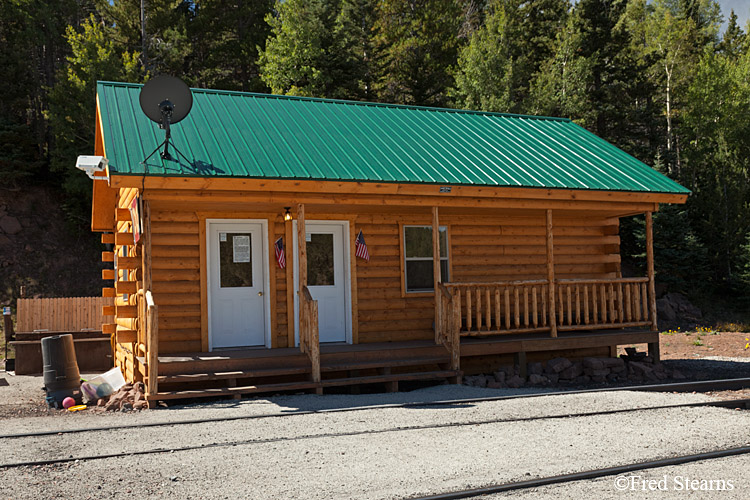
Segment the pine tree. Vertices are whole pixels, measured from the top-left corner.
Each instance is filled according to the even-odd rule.
[[[734,10],[731,10],[728,24],[718,48],[721,52],[729,57],[734,59],[738,58],[745,49],[745,46],[747,42],[747,36],[738,24],[738,18]]]
[[[456,0],[383,0],[378,3],[378,16],[375,24],[377,49],[380,57],[378,71],[377,87],[380,100],[393,103],[441,106],[449,104],[448,90],[454,86],[453,74],[457,59],[459,43],[458,37],[461,24],[461,9]]]
[[[195,16],[189,26],[188,33],[194,49],[190,65],[190,74],[198,86],[230,90],[254,91],[259,92],[266,91],[267,87],[260,78],[260,70],[258,66],[259,46],[263,46],[270,32],[270,26],[264,19],[272,10],[274,6],[273,0],[196,0],[195,5]]]

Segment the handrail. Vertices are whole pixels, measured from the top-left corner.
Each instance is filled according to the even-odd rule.
[[[648,308],[651,301],[648,276],[627,278],[582,278],[554,280],[554,296],[549,296],[549,283],[547,279],[460,283],[441,283],[441,316],[449,314],[446,309],[457,303],[459,312],[455,322],[462,336],[481,336],[513,333],[552,332],[552,317],[557,331],[636,327],[647,326],[653,323],[655,313]],[[438,338],[445,337],[445,332],[438,332]],[[440,328],[445,328],[445,321],[440,320]]]
[[[300,350],[307,354],[311,363],[312,375],[312,381],[318,384],[321,380],[320,361],[319,327],[318,316],[318,303],[313,298],[307,286],[303,286],[300,292]]]

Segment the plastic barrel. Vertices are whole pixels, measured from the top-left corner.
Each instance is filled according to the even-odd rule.
[[[73,337],[69,334],[46,337],[41,339],[43,363],[43,377],[48,405],[53,406],[59,406],[65,397],[72,397],[77,403],[81,401],[80,380],[80,375],[75,352]]]

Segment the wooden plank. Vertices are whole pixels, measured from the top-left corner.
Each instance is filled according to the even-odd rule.
[[[101,243],[104,244],[114,244],[115,242],[115,237],[113,233],[102,233],[101,238]]]
[[[125,208],[117,208],[115,213],[116,215],[116,221],[119,222],[127,222],[131,221],[131,215],[129,209]]]
[[[129,232],[116,232],[115,235],[115,244],[120,245],[134,245],[134,237],[133,233]]]
[[[548,294],[550,337],[557,337],[557,322],[555,314],[555,271],[554,267],[553,236],[553,227],[552,210],[546,209],[546,262],[547,272]]]
[[[351,287],[350,294],[351,298],[352,320],[352,344],[359,344],[359,323],[358,319],[359,315],[358,273],[358,262],[356,258],[356,238],[358,233],[355,226],[356,217],[351,217],[349,221],[350,235],[349,251],[350,259],[350,273]],[[367,266],[364,262],[362,266]]]
[[[148,176],[144,179],[140,177],[110,174],[111,187],[144,187],[148,189],[204,190],[229,191],[240,190],[264,192],[275,191],[294,193],[367,194],[424,196],[461,197],[483,198],[536,199],[603,201],[666,203],[684,203],[687,195],[681,194],[647,193],[562,189],[551,189],[479,186],[452,186],[451,193],[438,193],[439,186],[429,185],[340,181],[226,178],[205,178]]]
[[[114,252],[108,251],[103,251],[101,255],[102,262],[114,262]]]
[[[134,281],[116,281],[115,284],[116,295],[125,294],[135,294],[137,291],[137,283]]]
[[[488,330],[492,329],[491,320],[491,312],[492,306],[491,308],[490,291],[490,287],[485,287],[485,302],[486,306],[485,311],[485,323]]]

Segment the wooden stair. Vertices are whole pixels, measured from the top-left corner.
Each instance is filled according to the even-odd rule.
[[[231,396],[238,399],[244,394],[256,394],[314,390],[318,391],[328,387],[355,386],[367,384],[385,384],[388,391],[397,391],[399,381],[410,381],[452,379],[456,380],[461,374],[449,369],[450,356],[445,348],[428,341],[350,345],[322,345],[320,355],[322,380],[316,383],[311,380],[312,370],[308,357],[295,348],[269,349],[255,349],[164,355],[159,356],[159,392],[149,400],[167,400],[222,396]],[[137,357],[140,373],[147,379],[147,362],[145,357]]]

